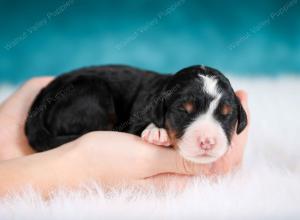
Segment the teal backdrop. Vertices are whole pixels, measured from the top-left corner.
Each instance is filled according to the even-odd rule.
[[[9,0],[0,0],[0,24],[1,28],[0,43],[0,83],[19,83],[31,77],[41,75],[55,75],[78,67],[111,63],[122,63],[163,72],[174,72],[180,68],[194,64],[203,64],[215,67],[225,72],[254,76],[260,75],[277,76],[281,74],[300,74],[300,0],[231,1],[161,0],[104,1],[88,0],[52,0],[47,1],[29,0],[25,1]]]

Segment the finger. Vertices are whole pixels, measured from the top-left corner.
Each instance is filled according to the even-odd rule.
[[[231,144],[231,148],[228,151],[223,157],[225,162],[223,163],[219,162],[219,168],[224,167],[224,164],[226,164],[230,167],[231,166],[227,164],[240,164],[241,163],[243,158],[244,148],[247,142],[249,130],[250,121],[250,113],[248,105],[248,96],[246,92],[242,90],[240,90],[236,92],[237,97],[239,98],[242,105],[247,115],[247,126],[238,136],[235,132],[232,138]]]
[[[236,90],[236,95],[239,99],[246,113],[249,120],[248,120],[250,123],[250,113],[248,103],[248,95],[246,91],[242,90],[238,90],[237,92]]]
[[[35,78],[24,84],[20,89],[16,95],[18,100],[20,101],[20,100],[24,101],[23,104],[23,108],[29,109],[33,101],[42,88],[46,86],[49,82],[53,80],[53,77],[37,77],[39,78]]]
[[[19,101],[21,98],[22,102],[23,100],[29,102],[29,100],[33,100],[34,98],[41,89],[42,88],[48,84],[52,79],[53,81],[53,77],[48,77],[48,76],[46,77],[42,77],[34,78],[28,81],[21,86],[12,96],[12,98],[17,98]]]
[[[27,114],[30,106],[32,104],[33,100],[41,89],[43,87],[47,85],[53,78],[54,77],[41,77],[30,80],[23,85],[13,94],[3,103],[3,112],[21,122],[23,121]]]
[[[248,97],[248,95],[246,91],[244,90],[238,90],[235,92],[237,96],[238,96],[241,101],[244,101],[242,100],[247,101]]]

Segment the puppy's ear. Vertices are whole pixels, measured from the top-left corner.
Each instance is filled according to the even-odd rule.
[[[171,86],[166,84],[157,98],[156,98],[154,106],[152,113],[152,121],[157,127],[161,128],[165,128],[165,123],[167,110],[170,104],[174,98],[174,94],[180,89],[180,85],[178,84],[172,84]]]
[[[238,113],[237,124],[237,134],[239,134],[244,130],[247,125],[248,121],[247,119],[247,115],[238,97],[236,97],[237,109]]]

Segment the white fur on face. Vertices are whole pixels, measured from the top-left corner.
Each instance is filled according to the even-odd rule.
[[[203,78],[204,86],[203,88],[206,93],[210,95],[215,98],[211,102],[208,109],[205,113],[198,116],[186,129],[182,138],[178,142],[178,147],[180,152],[183,157],[191,161],[198,163],[210,163],[216,160],[222,156],[227,150],[228,146],[228,142],[224,131],[220,124],[213,116],[214,112],[218,106],[220,99],[222,95],[218,92],[217,83],[217,79],[207,76],[203,76],[199,74],[199,77]],[[204,150],[200,148],[199,143],[199,138],[206,139],[206,138],[213,139],[215,143],[214,147],[210,150]]]
[[[203,90],[208,94],[214,97],[217,97],[219,95],[217,86],[218,80],[216,78],[203,75],[199,74],[198,73],[199,78],[202,78],[203,80]]]

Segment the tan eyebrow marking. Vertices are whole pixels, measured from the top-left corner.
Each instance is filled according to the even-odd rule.
[[[230,105],[226,104],[224,104],[221,109],[221,114],[223,115],[227,115],[232,112],[232,107]]]
[[[183,104],[184,109],[189,113],[192,113],[195,109],[195,108],[194,104],[190,101],[186,102]]]

